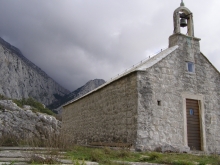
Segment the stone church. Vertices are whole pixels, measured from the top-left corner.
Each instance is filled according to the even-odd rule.
[[[220,73],[210,62],[200,50],[200,39],[194,36],[193,14],[189,9],[185,7],[182,1],[180,7],[175,10],[173,15],[174,23],[174,32],[169,38],[169,48],[134,67],[123,74],[76,100],[69,103],[64,106],[62,131],[66,138],[72,142],[83,145],[103,145],[112,146],[129,145],[135,149],[140,151],[149,150],[160,150],[165,151],[171,149],[180,152],[186,152],[190,150],[196,150],[208,152],[220,152]],[[182,27],[187,27],[187,34],[181,34]]]

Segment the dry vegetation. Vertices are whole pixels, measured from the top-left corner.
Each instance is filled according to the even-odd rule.
[[[70,159],[77,165],[81,165],[85,164],[84,161],[92,161],[97,162],[101,165],[110,165],[123,164],[120,162],[145,162],[165,164],[172,165],[206,165],[210,164],[215,165],[220,165],[220,158],[218,154],[208,155],[204,154],[199,156],[190,154],[167,153],[151,152],[132,152],[127,148],[116,149],[118,150],[107,148],[108,147],[102,148],[92,148],[69,145],[68,141],[65,141],[65,137],[61,135],[50,135],[48,139],[43,142],[38,140],[33,140],[17,141],[16,137],[3,136],[0,140],[0,145],[12,146],[16,145],[18,146],[22,146],[26,145],[34,147],[45,147],[47,152],[45,153],[43,157],[36,153],[32,153],[30,161],[32,163],[49,164],[53,164],[58,163],[58,158],[60,154],[60,151],[65,151],[67,152],[65,156]]]

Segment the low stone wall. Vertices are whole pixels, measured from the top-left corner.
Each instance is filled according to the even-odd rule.
[[[112,142],[120,143],[118,142],[135,144],[136,133],[137,108],[137,88],[136,73],[133,73],[116,81],[111,83],[105,87],[74,102],[64,107],[63,114],[62,133],[71,141],[75,143],[82,144],[88,144],[94,142]]]

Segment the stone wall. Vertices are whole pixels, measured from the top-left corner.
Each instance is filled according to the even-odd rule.
[[[138,121],[137,148],[141,150],[153,150],[164,147],[171,146],[174,148],[178,148],[178,151],[187,151],[187,145],[184,145],[184,124],[183,103],[184,105],[182,94],[186,93],[192,95],[204,97],[202,104],[204,104],[205,125],[204,132],[206,139],[206,149],[210,152],[220,151],[220,124],[219,126],[220,118],[220,101],[219,97],[220,87],[220,74],[200,52],[199,43],[198,39],[193,40],[186,36],[179,34],[180,35],[175,35],[170,38],[170,44],[172,47],[175,43],[179,45],[178,49],[150,68],[145,72],[138,72],[138,90],[139,94]],[[188,73],[186,65],[187,60],[195,63],[195,73]],[[162,105],[157,105],[159,100]]]
[[[183,128],[182,99],[181,94],[182,88],[178,86],[178,82],[181,81],[180,77],[174,70],[178,70],[177,65],[175,68],[174,63],[176,55],[175,52],[170,55],[161,61],[145,72],[139,72],[138,76],[139,80],[138,82],[139,100],[139,106],[138,111],[140,115],[138,115],[138,131],[137,148],[141,150],[155,150],[161,147],[165,146],[170,145],[177,148],[181,148],[185,150],[183,143]],[[148,88],[148,92],[142,92]],[[160,102],[161,106],[158,105],[158,101]],[[145,122],[145,124],[142,123]]]
[[[197,86],[197,92],[202,94],[204,97],[205,119],[205,126],[207,149],[212,152],[216,152],[220,153],[220,96],[220,75],[218,71],[212,66],[210,64],[205,57],[201,54],[197,56],[196,56],[195,60],[197,61],[197,70],[201,71],[199,72],[198,72],[196,77],[198,82],[196,88]]]
[[[137,88],[136,73],[132,73],[127,76],[119,79],[102,88],[97,91],[90,94],[64,107],[63,113],[63,117],[62,130],[68,139],[75,143],[82,144],[88,144],[92,142],[117,142],[130,143],[134,144],[136,136],[137,114]]]

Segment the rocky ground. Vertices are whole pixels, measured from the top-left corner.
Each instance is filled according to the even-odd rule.
[[[16,139],[24,140],[29,139],[33,139],[46,140],[51,135],[58,135],[61,127],[61,122],[54,117],[49,115],[37,112],[35,112],[31,111],[32,107],[28,106],[24,106],[23,108],[18,107],[12,100],[0,100],[0,138],[4,136],[8,137],[12,137]],[[1,140],[0,143],[2,142]]]

